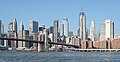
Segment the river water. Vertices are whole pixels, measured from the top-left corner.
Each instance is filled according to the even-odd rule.
[[[0,62],[120,62],[120,52],[0,52]]]

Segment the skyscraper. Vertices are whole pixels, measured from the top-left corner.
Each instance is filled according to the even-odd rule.
[[[4,30],[4,25],[2,24],[2,20],[0,20],[0,37],[5,37]],[[4,45],[5,44],[4,40],[0,40],[0,45]]]
[[[54,27],[52,26],[50,26],[49,30],[50,31],[48,32],[53,34],[54,32]]]
[[[104,21],[100,21],[100,41],[105,41],[106,29],[105,31],[106,27],[105,29],[106,26]]]
[[[29,32],[30,36],[32,33],[38,32],[38,22],[33,20],[30,20],[29,25],[29,30],[30,34]]]
[[[29,25],[29,35],[31,38],[29,39],[33,40],[37,40],[38,27],[38,22],[33,20],[30,20]],[[33,46],[36,47],[37,45],[37,44],[30,42],[28,43],[30,44],[29,47]]]
[[[80,29],[80,36],[81,40],[86,40],[86,14],[85,16],[84,12],[80,12],[79,17],[80,25],[79,23]]]
[[[14,22],[9,23],[8,30],[9,33],[13,33],[17,34],[17,22],[15,18],[13,21]]]
[[[60,36],[64,36],[64,26],[62,22],[60,22]]]
[[[0,32],[1,34],[1,29],[2,21],[0,19]]]
[[[61,28],[60,26],[61,30],[60,28],[61,32],[61,34],[60,32],[61,36],[63,36],[68,37],[69,31],[69,25],[68,18],[64,17],[62,22],[61,23]]]
[[[105,36],[106,40],[108,39],[113,40],[114,38],[114,22],[110,19],[106,19],[105,23],[106,25],[106,38]]]
[[[77,31],[77,35],[80,36],[80,28],[78,27]]]
[[[14,22],[9,23],[8,29],[9,37],[12,38],[17,38],[17,22],[15,18],[13,21]],[[17,41],[10,40],[8,43],[10,47],[17,47],[18,44]]]
[[[95,41],[99,41],[100,39],[100,33],[99,32],[95,32]]]
[[[59,20],[54,20],[54,42],[57,42],[58,36],[58,30]]]
[[[15,32],[17,36],[17,25],[16,17],[13,21],[13,32]]]
[[[95,41],[95,24],[94,20],[91,21],[90,32],[90,37],[93,42]]]
[[[105,21],[101,21],[100,24],[100,41],[109,40],[107,39],[112,40],[114,39],[114,22],[110,19],[106,19]]]
[[[20,24],[18,37],[19,39],[23,39],[23,34],[24,26],[22,22]],[[25,42],[22,41],[18,41],[18,47],[25,47]]]
[[[24,26],[22,22],[20,24],[19,31],[23,31],[24,30]]]
[[[2,20],[0,20],[0,33],[4,33],[4,25],[2,24]]]
[[[29,30],[23,30],[23,39],[25,39],[29,40]],[[29,42],[25,42],[25,47],[29,48],[30,45]]]
[[[95,24],[94,20],[91,21],[90,32],[90,37],[93,42],[93,46],[95,46]]]
[[[86,39],[90,38],[89,37],[90,30],[88,30],[87,26],[86,29]]]

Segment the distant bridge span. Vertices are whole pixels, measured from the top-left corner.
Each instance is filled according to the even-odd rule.
[[[44,44],[44,41],[31,40],[24,39],[12,38],[8,38],[0,37],[0,40],[11,40],[20,41],[31,42],[36,43],[40,43]],[[49,44],[62,45],[66,46],[70,46],[75,48],[79,48],[79,46],[70,44],[60,43],[52,42],[48,42],[48,44]]]

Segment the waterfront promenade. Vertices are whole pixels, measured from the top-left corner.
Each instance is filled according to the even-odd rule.
[[[77,49],[71,48],[67,48],[63,50],[67,51],[71,51],[82,52],[91,52],[95,51],[100,52],[120,52],[120,49]]]

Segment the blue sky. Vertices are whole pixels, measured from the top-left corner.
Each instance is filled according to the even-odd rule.
[[[96,24],[96,30],[99,31],[99,22],[108,18],[112,19],[115,23],[115,34],[120,34],[120,26],[119,28],[120,20],[120,0],[1,0],[0,3],[0,18],[5,26],[5,32],[7,32],[8,24],[15,18],[17,19],[18,25],[18,27],[21,21],[22,21],[25,26],[25,29],[28,29],[29,24],[29,20],[33,19],[39,22],[39,26],[42,26],[40,25],[45,24],[47,28],[48,27],[53,25],[53,21],[56,20],[57,20],[61,21],[63,17],[68,17],[70,26],[70,31],[73,31],[76,35],[76,31],[79,25],[79,14],[81,10],[81,7],[83,7],[83,11],[85,12],[87,18],[86,23],[87,21],[87,26],[88,30],[90,27],[90,23],[92,19],[94,19]]]

